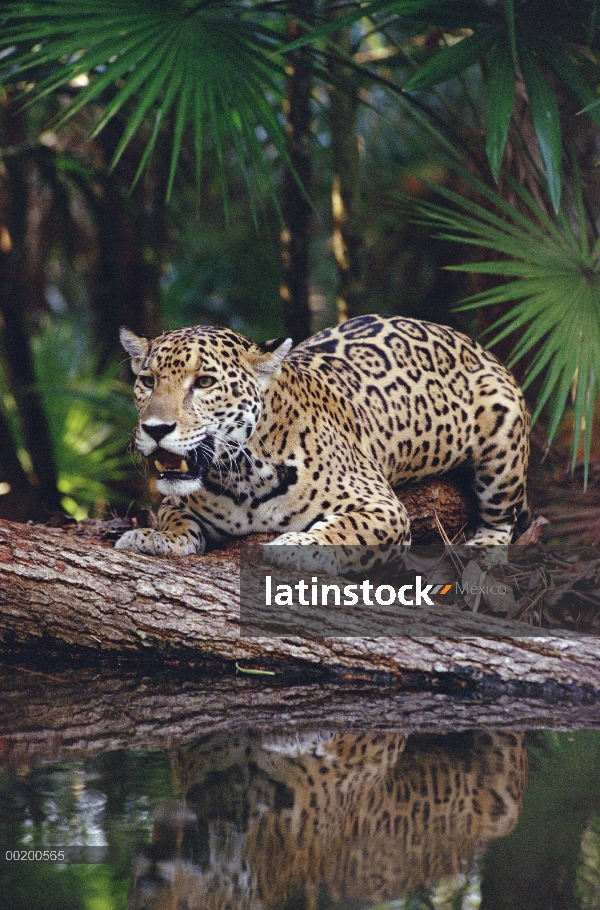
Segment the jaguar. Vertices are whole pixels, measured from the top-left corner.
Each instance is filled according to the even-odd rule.
[[[156,471],[156,489],[165,496],[158,510],[157,527],[128,530],[115,546],[165,557],[202,553],[209,546],[257,532],[277,533],[267,560],[277,565],[288,565],[289,545],[306,546],[300,567],[342,573],[356,562],[356,549],[367,547],[373,555],[410,543],[410,521],[396,489],[408,482],[442,474],[460,466],[470,469],[480,522],[468,543],[481,546],[509,544],[517,521],[527,515],[526,492],[530,421],[521,390],[510,372],[488,351],[462,333],[445,326],[407,318],[366,315],[322,331],[292,349],[291,339],[256,344],[229,328],[198,326],[169,331],[150,341],[123,327],[120,336],[135,375],[134,397],[139,414],[135,446]]]

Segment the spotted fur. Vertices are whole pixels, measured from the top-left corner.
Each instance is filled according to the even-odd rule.
[[[181,556],[204,551],[206,545],[255,532],[280,532],[274,544],[358,545],[383,549],[410,542],[409,516],[393,488],[464,465],[472,467],[481,521],[472,544],[508,544],[517,519],[525,510],[525,484],[528,459],[529,418],[520,389],[507,369],[490,353],[464,335],[443,326],[410,319],[363,316],[317,334],[290,352],[291,341],[260,346],[228,329],[199,326],[168,332],[151,342],[123,329],[122,339],[137,377],[134,393],[140,416],[135,445],[144,456],[169,462],[156,485],[165,498],[158,512],[158,528],[129,531],[116,546],[159,555]],[[342,571],[356,558],[340,549],[326,566],[312,555],[302,568]],[[285,547],[274,546],[271,561],[286,565]]]

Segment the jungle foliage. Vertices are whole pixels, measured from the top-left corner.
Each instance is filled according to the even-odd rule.
[[[486,330],[505,355],[505,336],[516,333],[513,361],[531,392],[536,413],[548,412],[550,437],[568,410],[574,425],[572,460],[590,462],[600,355],[597,141],[600,122],[600,0],[370,0],[362,4],[289,0],[131,0],[40,0],[3,4],[0,16],[0,75],[4,89],[0,119],[0,296],[3,390],[0,395],[0,506],[10,517],[42,517],[58,507],[78,516],[123,503],[138,493],[138,477],[122,460],[126,420],[116,342],[119,323],[148,334],[185,321],[223,322],[261,339],[288,331],[298,338],[335,318],[361,311],[399,312],[448,321],[448,308],[465,296],[476,317],[466,327]],[[95,355],[75,356],[73,345]],[[462,273],[439,271],[448,264]]]

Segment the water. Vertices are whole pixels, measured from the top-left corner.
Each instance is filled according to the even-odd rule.
[[[552,718],[563,726],[600,722],[596,705],[486,698],[319,686],[278,688],[258,679],[176,683],[154,677],[73,673],[51,678],[11,674],[4,675],[0,709],[0,847],[10,853],[70,845],[110,848],[110,863],[82,864],[11,860],[0,865],[0,907],[5,910],[85,910],[222,908],[340,910],[374,907],[398,910],[597,910],[600,906],[600,730],[548,730]],[[533,729],[536,714],[548,728]]]

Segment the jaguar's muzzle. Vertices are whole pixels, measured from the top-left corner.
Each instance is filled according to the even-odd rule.
[[[214,440],[208,436],[199,446],[189,452],[183,457],[160,447],[149,457],[153,462],[160,480],[196,480],[203,481],[211,466],[214,453]]]

